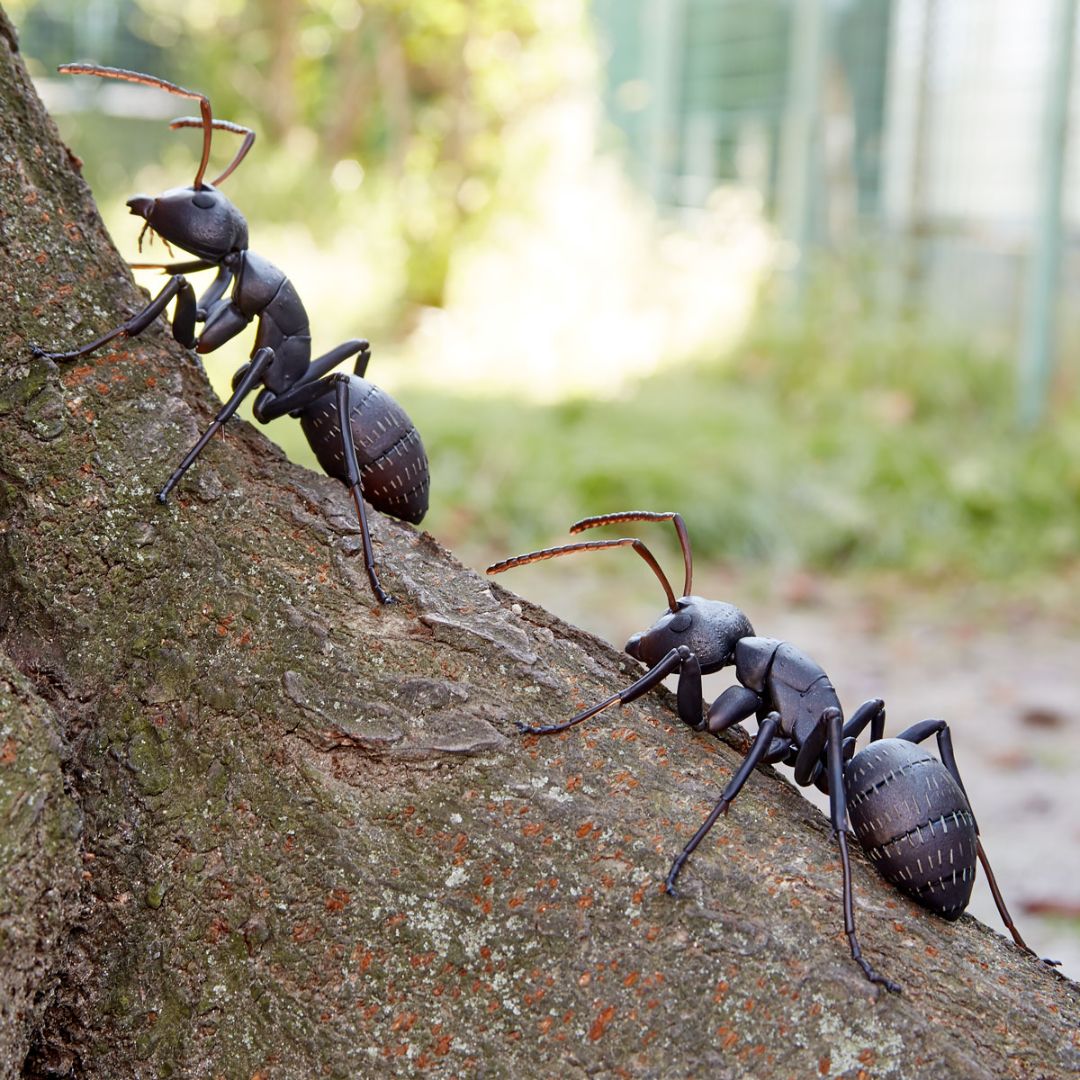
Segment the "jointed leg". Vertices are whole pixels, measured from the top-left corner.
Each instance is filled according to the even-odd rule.
[[[359,354],[353,372],[360,377],[364,376],[370,356],[370,343],[364,339],[353,339],[338,346],[312,361],[302,379],[302,385],[311,384],[327,375],[342,362],[355,354]]]
[[[182,275],[174,275],[144,309],[117,327],[84,346],[64,352],[49,352],[35,345],[30,348],[35,356],[61,361],[68,361],[88,355],[118,337],[127,338],[135,336],[145,330],[162,313],[173,298],[179,297],[172,327],[174,337],[188,348],[194,347],[195,308],[196,304],[194,290]]]
[[[870,699],[859,706],[844,725],[842,733],[844,741],[857,738],[869,723],[871,727],[870,742],[877,741],[883,739],[886,720],[885,706],[883,699]]]
[[[885,707],[882,699],[870,699],[859,706],[843,727],[842,760],[846,762],[853,757],[857,738],[869,723],[871,727],[870,742],[878,741],[883,738],[886,720]],[[828,746],[822,751],[819,761],[807,781],[826,794],[829,794]]]
[[[757,712],[762,702],[761,694],[737,684],[729,687],[719,695],[708,710],[705,725],[710,734],[717,735]]]
[[[386,604],[393,601],[393,597],[383,589],[376,574],[373,550],[365,510],[360,473],[357,463],[355,446],[352,435],[349,399],[349,377],[343,374],[331,377],[336,389],[336,399],[342,443],[342,450],[348,479],[347,482],[356,508],[360,529],[365,566],[373,592],[380,603]]]
[[[243,400],[261,380],[263,374],[273,357],[273,351],[267,347],[258,351],[230,397],[223,405],[207,429],[188,453],[157,495],[158,501],[165,504],[169,494],[197,458],[216,432],[220,429],[235,412]]]
[[[208,314],[219,302],[233,281],[234,274],[224,265],[220,265],[213,281],[199,298],[196,306],[197,318],[205,321]]]
[[[763,720],[751,746],[741,765],[727,785],[713,809],[694,835],[673,862],[665,881],[665,891],[670,895],[676,895],[674,886],[677,877],[686,861],[707,834],[721,814],[725,812],[757,765],[763,760],[780,725],[779,713],[772,712]]]
[[[331,394],[335,395],[344,466],[346,471],[345,481],[351,492],[357,513],[365,565],[373,592],[381,603],[390,603],[394,599],[381,587],[375,569],[374,556],[365,509],[359,468],[352,433],[349,397],[350,377],[341,372],[313,381],[306,380],[291,387],[288,391],[276,395],[264,389],[255,400],[253,414],[260,424],[301,409]],[[365,342],[349,342],[319,360],[325,360],[339,352],[335,364],[366,344]]]
[[[843,902],[845,930],[853,959],[860,966],[868,980],[893,992],[900,992],[900,986],[875,971],[862,955],[856,934],[851,870],[847,842],[847,819],[846,796],[843,780],[844,764],[842,753],[844,727],[841,713],[836,709],[827,709],[822,715],[828,726],[827,750],[831,824],[840,850],[843,880]]]
[[[297,416],[303,408],[324,397],[334,393],[334,381],[324,377],[349,356],[359,353],[354,372],[362,377],[370,355],[370,346],[366,340],[354,339],[343,344],[312,361],[301,380],[282,393],[276,394],[264,389],[257,400],[254,411],[256,419],[263,423],[290,413]],[[248,365],[243,365],[232,378],[235,386],[246,372]]]
[[[693,655],[686,647],[673,649],[667,654],[652,668],[627,688],[580,712],[569,720],[558,724],[539,727],[530,727],[519,722],[517,725],[522,732],[528,734],[552,734],[566,730],[616,704],[623,704],[634,700],[661,683],[668,675],[677,670]],[[700,667],[698,673],[698,708],[700,713]]]

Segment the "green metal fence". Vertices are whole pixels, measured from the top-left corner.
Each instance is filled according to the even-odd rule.
[[[632,170],[659,203],[674,210],[703,207],[719,185],[752,187],[798,254],[793,277],[798,287],[818,251],[872,253],[882,294],[898,304],[931,312],[993,346],[1013,348],[1017,356],[1019,417],[1029,427],[1042,418],[1060,355],[1080,339],[1080,328],[1063,316],[1062,292],[1078,274],[1061,275],[1062,254],[1070,267],[1067,227],[1080,223],[1080,199],[1071,198],[1067,149],[1080,122],[1069,119],[1078,0],[741,0],[593,0],[592,9],[606,64],[608,114],[621,133]]]

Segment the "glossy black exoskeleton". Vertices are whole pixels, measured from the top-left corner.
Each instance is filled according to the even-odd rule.
[[[216,349],[257,320],[257,332],[251,358],[234,376],[232,395],[157,494],[162,503],[216,433],[252,391],[260,388],[252,409],[261,424],[286,414],[297,418],[323,470],[349,486],[359,522],[365,565],[372,589],[380,602],[391,600],[378,581],[364,504],[365,498],[377,510],[417,525],[428,506],[429,469],[421,438],[403,409],[390,396],[363,378],[371,355],[367,340],[351,340],[312,361],[308,316],[296,290],[283,272],[248,247],[248,226],[241,212],[216,188],[244,159],[256,136],[249,128],[212,118],[209,100],[205,96],[143,73],[88,64],[67,64],[58,69],[63,73],[92,75],[152,86],[200,102],[201,116],[173,120],[172,128],[201,127],[203,134],[202,157],[192,186],[171,189],[155,197],[137,195],[127,202],[132,213],[146,221],[139,241],[148,230],[196,257],[193,261],[170,264],[131,264],[170,272],[169,281],[145,308],[115,328],[81,348],[53,353],[35,346],[34,354],[62,362],[85,356],[115,339],[136,336],[152,324],[176,298],[171,330],[176,340],[203,355]],[[245,135],[233,162],[211,183],[204,183],[214,128]],[[217,275],[198,301],[185,275],[216,268]],[[332,373],[335,367],[356,355],[354,374]]]
[[[985,856],[954,757],[948,726],[932,719],[910,727],[894,739],[884,739],[885,709],[880,698],[864,702],[845,725],[839,697],[823,668],[789,642],[757,636],[745,614],[735,606],[691,594],[692,558],[687,530],[679,514],[632,511],[584,519],[571,527],[571,533],[624,521],[673,521],[680,541],[686,571],[682,597],[677,597],[650,550],[637,538],[583,542],[538,551],[499,562],[488,568],[489,574],[575,552],[630,546],[650,565],[664,589],[669,607],[649,629],[630,638],[625,651],[649,670],[632,685],[559,724],[521,730],[534,735],[562,732],[611,706],[633,701],[677,673],[677,712],[691,729],[717,735],[753,715],[759,726],[745,758],[707,818],[672,863],[664,886],[671,895],[682,867],[760,763],[779,763],[792,767],[797,785],[816,785],[830,795],[830,821],[841,855],[845,930],[852,956],[870,981],[899,992],[899,985],[877,973],[862,956],[855,929],[851,873],[847,841],[849,819],[861,844],[884,877],[938,915],[955,920],[968,904],[977,859],[982,863],[1001,916],[1017,945],[1031,952],[1015,928]],[[703,711],[702,676],[733,665],[737,681]],[[936,735],[941,761],[915,745]],[[855,739],[870,724],[871,744],[855,755]]]

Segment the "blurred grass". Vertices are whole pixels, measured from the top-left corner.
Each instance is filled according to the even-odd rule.
[[[918,324],[859,312],[851,291],[829,279],[811,299],[808,319],[793,322],[769,307],[732,356],[678,367],[639,382],[618,401],[577,400],[546,406],[462,397],[417,386],[394,390],[422,431],[433,468],[432,510],[424,526],[449,546],[487,557],[561,542],[570,523],[580,516],[627,508],[678,509],[688,519],[696,552],[711,560],[834,571],[893,569],[931,586],[944,580],[1022,584],[1075,570],[1080,550],[1080,410],[1074,400],[1060,402],[1054,422],[1027,436],[1014,427],[1013,369],[1006,360],[934,334]]]

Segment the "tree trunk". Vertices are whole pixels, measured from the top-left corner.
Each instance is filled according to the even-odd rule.
[[[760,770],[687,868],[677,901],[660,890],[668,865],[739,760],[739,747],[687,731],[662,692],[558,738],[520,737],[512,722],[549,723],[627,683],[635,666],[623,655],[459,566],[431,537],[373,513],[376,559],[399,604],[378,608],[355,556],[359,544],[345,488],[291,464],[260,433],[239,422],[201,458],[166,508],[152,495],[213,412],[214,398],[197,364],[160,327],[75,365],[30,359],[31,342],[67,347],[109,327],[144,302],[103,228],[76,165],[41,108],[0,14],[0,684],[0,1071],[33,1076],[350,1077],[379,1074],[488,1075],[1066,1077],[1080,1070],[1078,988],[969,917],[949,925],[910,904],[856,858],[856,909],[864,954],[905,988],[901,996],[876,991],[851,961],[842,929],[838,856],[824,819],[769,770]]]

